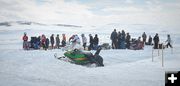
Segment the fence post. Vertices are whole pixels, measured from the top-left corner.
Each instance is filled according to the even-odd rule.
[[[158,48],[158,57],[159,55],[159,46]]]
[[[164,54],[163,50],[165,49],[163,49],[164,47],[163,43],[162,46],[162,67],[164,67]]]
[[[152,47],[152,63],[153,61],[153,53],[154,49]]]

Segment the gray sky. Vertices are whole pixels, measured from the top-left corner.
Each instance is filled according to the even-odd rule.
[[[167,25],[176,26],[180,25],[180,0],[0,0],[0,21],[14,21],[18,20],[33,21],[45,23],[63,23],[68,24],[87,25],[101,25],[111,23],[135,24],[152,24]]]

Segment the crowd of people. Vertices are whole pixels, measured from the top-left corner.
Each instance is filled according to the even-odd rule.
[[[81,41],[78,35],[76,34],[72,35],[67,42],[66,37],[66,35],[64,34],[62,34],[62,40],[59,39],[61,38],[59,34],[56,35],[56,38],[53,33],[50,37],[50,39],[43,34],[41,36],[35,37],[31,37],[30,41],[28,41],[28,38],[27,33],[24,33],[23,40],[23,49],[27,50],[32,49],[41,49],[41,48],[45,50],[50,49],[56,49],[54,48],[61,49],[59,48],[64,47],[68,44],[66,43],[71,43],[72,47],[75,47],[77,45],[81,45]],[[139,50],[144,48],[144,45],[154,45],[154,49],[158,49],[160,47],[159,44],[159,37],[157,32],[153,39],[149,34],[148,40],[147,41],[147,36],[145,32],[142,34],[143,35],[137,38],[139,39],[131,38],[131,35],[129,33],[125,33],[125,31],[124,30],[120,31],[117,32],[115,28],[114,31],[111,33],[110,38],[112,42],[111,47],[113,49],[126,49]],[[98,48],[99,44],[99,39],[97,34],[96,33],[94,37],[90,34],[89,35],[89,46],[87,45],[88,43],[87,39],[85,35],[86,34],[81,34],[82,44],[83,49],[86,50],[96,50]],[[172,49],[171,38],[169,34],[168,33],[166,43],[167,41],[166,47],[169,47],[169,45]]]
[[[32,49],[39,49],[43,48],[44,50],[51,49],[60,49],[61,47],[65,47],[67,45],[66,36],[65,34],[62,34],[62,41],[60,41],[60,37],[58,33],[56,37],[55,38],[53,33],[50,37],[50,39],[43,34],[41,36],[35,37],[31,37],[30,41],[28,41],[28,38],[27,33],[24,33],[24,35],[22,39],[23,39],[23,49],[27,50]],[[86,34],[81,34],[82,40],[82,45],[84,50],[96,50],[98,47],[99,43],[99,39],[97,34],[96,33],[94,38],[90,33],[89,36],[89,40],[90,38],[89,43],[90,44],[87,48],[87,39],[85,35]],[[81,42],[79,37],[76,33],[75,35],[73,35],[69,38],[68,43],[70,43],[72,48],[76,46],[77,45],[81,45]]]
[[[23,40],[23,49],[27,50],[31,48],[34,49],[38,49],[42,48],[46,50],[50,48],[52,49],[57,48],[63,47],[66,46],[66,35],[64,34],[62,34],[62,38],[61,45],[60,44],[60,38],[58,33],[56,37],[55,38],[53,33],[50,37],[50,39],[43,34],[41,36],[35,37],[31,37],[31,39],[29,42],[28,39],[27,33],[24,33]]]
[[[129,49],[138,50],[143,49],[144,45],[154,45],[154,47],[152,48],[156,49],[160,48],[160,45],[163,45],[159,43],[159,37],[157,32],[153,39],[152,38],[150,34],[147,42],[147,36],[145,32],[144,31],[142,35],[143,36],[138,37],[138,39],[131,38],[131,35],[129,33],[125,33],[125,31],[124,30],[117,32],[115,28],[114,30],[111,34],[110,38],[112,42],[112,49],[127,49],[125,48]],[[172,44],[171,44],[172,42],[169,34],[168,33],[167,38],[166,42],[168,43],[166,45],[167,49],[169,45],[172,49]],[[151,42],[153,41],[154,43]],[[142,40],[141,38],[142,37]]]
[[[115,28],[114,30],[111,34],[111,38],[110,36],[112,43],[112,49],[127,49],[125,48],[130,49],[136,50],[143,49],[144,45],[154,45],[154,47],[152,48],[156,49],[160,48],[160,45],[163,45],[159,43],[159,36],[157,32],[153,39],[152,39],[151,35],[149,35],[149,38],[147,42],[146,43],[147,37],[147,36],[145,32],[142,34],[143,35],[139,37],[138,38],[138,39],[131,38],[130,34],[129,33],[125,33],[125,31],[124,30],[117,32]],[[168,33],[167,37],[166,44],[167,49],[169,45],[172,49],[172,44],[170,43],[172,43],[170,35]],[[152,42],[153,40],[154,44]],[[142,37],[142,41],[141,38],[141,37]]]
[[[115,28],[114,30],[111,34],[110,38],[112,42],[112,49],[127,49],[125,48],[130,49],[136,50],[143,49],[144,45],[144,44],[146,41],[146,36],[145,31],[142,36],[143,40],[144,41],[141,41],[141,37],[140,37],[137,39],[132,38],[131,40],[131,35],[129,33],[125,33],[125,31],[124,30],[117,32]]]

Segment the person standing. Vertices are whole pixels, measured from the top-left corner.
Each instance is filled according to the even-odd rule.
[[[49,47],[49,40],[50,39],[46,38],[46,42],[45,43],[46,47],[45,49],[46,51]]]
[[[117,49],[117,33],[115,28],[114,30],[111,34],[110,38],[112,41],[112,47],[113,49]]]
[[[93,35],[89,34],[89,40],[90,46],[89,44],[88,50],[92,50],[93,48],[93,41],[94,41],[92,36]]]
[[[159,41],[159,37],[157,32],[153,39],[154,43],[154,49],[158,49]]]
[[[57,34],[56,39],[56,46],[59,50],[60,46],[60,41],[59,34]]]
[[[66,46],[66,35],[64,34],[62,34],[62,38],[63,36],[62,40],[61,44],[62,42],[62,47]]]
[[[130,37],[129,33],[127,33],[126,40],[126,48],[129,49],[130,49],[130,43],[131,35]]]
[[[25,32],[23,38],[22,36],[23,42],[23,49],[28,50],[29,46],[28,45],[28,37],[26,33]]]
[[[93,40],[94,40],[93,47],[94,45],[94,50],[97,50],[99,42],[99,39],[97,34],[95,34],[95,36]]]
[[[125,39],[126,35],[124,30],[122,30],[121,37],[120,49],[125,49],[126,48],[125,43],[126,40]]]
[[[86,49],[87,39],[83,33],[81,36],[82,37],[82,41],[84,49],[85,50]]]
[[[41,38],[41,44],[44,50],[45,49],[46,51],[46,38],[44,34],[43,34]]]
[[[173,48],[171,44],[172,42],[170,35],[168,33],[167,38],[166,42],[168,43],[166,45],[167,49],[169,45],[172,49]]]
[[[147,36],[145,32],[142,34],[143,42],[144,44],[146,41]]]
[[[117,37],[117,48],[120,49],[121,39],[121,32],[119,30]]]
[[[52,34],[50,38],[51,46],[53,50],[54,47],[54,34]]]

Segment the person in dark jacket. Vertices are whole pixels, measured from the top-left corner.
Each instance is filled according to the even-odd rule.
[[[61,44],[62,42],[62,47],[66,46],[66,35],[64,34],[62,34],[62,39]]]
[[[120,41],[121,41],[119,46],[121,46],[118,48],[123,49],[125,49],[126,48],[125,43],[126,40],[125,39],[126,35],[124,30],[122,30]]]
[[[159,41],[159,37],[157,32],[153,39],[154,43],[154,49],[158,49]]]
[[[143,43],[147,42],[146,41],[147,36],[145,32],[142,34]]]
[[[56,39],[56,46],[59,50],[60,46],[60,41],[59,34],[57,34]]]
[[[121,32],[119,30],[117,38],[117,48],[120,49],[121,39]]]
[[[114,30],[111,34],[110,40],[111,38],[112,42],[112,47],[113,49],[117,49],[118,48],[117,45],[117,33],[115,28]]]
[[[52,34],[50,38],[51,46],[53,50],[54,47],[54,34]]]
[[[97,34],[96,33],[93,41],[94,41],[93,45],[94,43],[94,50],[97,50],[99,42],[99,39]]]
[[[130,49],[130,43],[131,35],[130,37],[129,33],[127,33],[126,40],[126,48],[129,49]]]
[[[93,48],[93,42],[94,44],[93,38],[91,34],[89,34],[89,40],[90,46],[89,44],[88,50],[92,50]]]
[[[49,39],[47,37],[45,43],[46,47],[45,49],[46,51],[49,47]]]
[[[36,37],[31,37],[32,48],[35,49],[39,49],[38,40],[38,38]]]
[[[145,44],[148,45],[152,45],[152,38],[149,34],[149,38],[147,43]]]
[[[39,35],[37,39],[38,48],[42,47],[41,46],[41,37]]]

